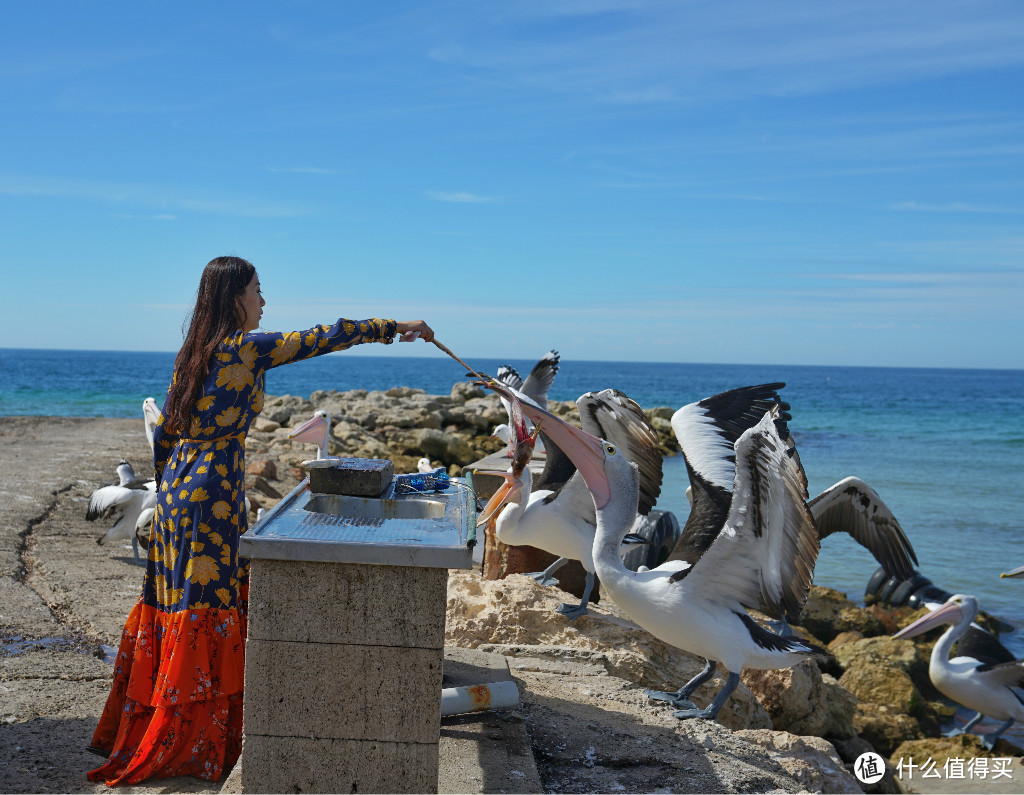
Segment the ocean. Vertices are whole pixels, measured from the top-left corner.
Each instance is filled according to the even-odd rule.
[[[774,381],[787,382],[782,394],[792,407],[794,436],[808,476],[811,497],[847,475],[857,475],[875,488],[902,524],[917,553],[921,572],[943,590],[976,595],[982,608],[1020,629],[1000,638],[1017,657],[1024,657],[1024,579],[999,579],[999,573],[1024,564],[1021,535],[1024,512],[1024,371],[563,361],[549,396],[558,400],[574,399],[586,391],[617,387],[645,408],[664,405],[675,408],[736,386]],[[161,404],[173,365],[174,354],[0,349],[0,415],[140,417],[143,398],[153,395]],[[464,369],[441,353],[429,358],[360,354],[325,356],[269,371],[266,384],[267,393],[308,396],[316,389],[385,389],[400,385],[420,388],[431,394],[445,394],[464,377]],[[815,582],[843,592],[862,603],[865,587],[877,565],[869,553],[843,534],[824,540],[815,571]],[[675,512],[682,525],[688,512],[685,468],[681,456],[666,459],[664,487],[657,507]],[[499,364],[510,363],[525,376],[543,352],[528,360],[466,359],[469,365],[492,374]]]

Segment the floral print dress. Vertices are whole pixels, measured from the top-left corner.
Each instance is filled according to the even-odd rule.
[[[366,342],[391,343],[396,333],[396,321],[374,319],[355,321],[340,319],[332,326],[322,325],[303,332],[234,334],[217,347],[184,436],[166,431],[162,415],[154,436],[154,460],[159,491],[142,594],[127,620],[115,664],[113,686],[90,747],[108,758],[104,765],[88,773],[90,780],[104,779],[108,785],[138,783],[150,777],[189,775],[215,781],[236,761],[240,751],[248,563],[238,556],[238,537],[247,529],[244,488],[244,441],[250,424],[263,408],[265,370]]]

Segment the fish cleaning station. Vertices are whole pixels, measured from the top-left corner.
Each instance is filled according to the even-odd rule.
[[[476,527],[476,500],[466,481],[437,472],[395,476],[390,460],[327,458],[303,463],[310,476],[283,498],[258,525],[240,537],[239,553],[251,560],[244,699],[242,789],[246,792],[437,792],[447,579],[449,568],[471,569]]]

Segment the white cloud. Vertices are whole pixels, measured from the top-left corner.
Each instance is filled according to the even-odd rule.
[[[428,196],[435,201],[457,203],[483,204],[496,202],[499,199],[492,197],[488,197],[468,192],[459,192],[427,191]]]

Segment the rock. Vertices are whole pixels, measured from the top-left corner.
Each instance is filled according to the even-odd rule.
[[[888,706],[895,712],[911,714],[923,706],[923,700],[919,691],[906,669],[899,662],[870,653],[865,653],[850,659],[845,672],[839,680],[839,684],[846,688],[861,702]]]
[[[862,633],[857,631],[842,631],[828,645],[828,649],[835,655],[838,648],[843,645],[857,641],[864,637]]]
[[[291,423],[293,415],[301,413],[313,414],[313,405],[308,399],[290,395],[283,395],[279,396],[269,396],[265,398],[264,408],[262,413],[265,418],[283,425]]]
[[[857,631],[866,636],[884,634],[885,630],[881,621],[869,612],[853,603],[843,594],[832,589],[812,585],[799,624],[826,643],[830,642],[842,631]]]
[[[258,476],[253,479],[252,487],[267,496],[276,499],[280,499],[282,495],[262,477]]]
[[[800,736],[784,731],[740,730],[733,734],[767,750],[770,758],[777,762],[809,791],[835,793],[861,793],[862,789],[856,779],[845,767],[843,761],[831,743],[819,737]]]
[[[524,575],[512,575],[502,580],[483,580],[475,573],[453,573],[449,576],[446,640],[451,645],[497,651],[508,656],[563,660],[567,659],[584,660],[639,687],[676,690],[702,670],[703,660],[662,642],[613,610],[613,605],[590,606],[586,615],[572,622],[554,612],[556,605],[573,597],[560,589],[542,587]],[[746,686],[740,684],[719,715],[720,724],[733,728],[771,728],[770,718]],[[696,692],[693,699],[699,706],[706,706],[724,683],[724,675],[720,670],[715,678]],[[667,704],[651,706],[656,709],[671,709]]]
[[[922,733],[918,721],[909,715],[892,711],[888,706],[863,703],[858,706],[853,722],[858,734],[866,740],[883,756],[888,756],[902,743],[908,740],[921,739]]]
[[[408,398],[417,395],[425,395],[425,390],[417,388],[413,388],[404,386],[389,388],[384,394],[388,397],[395,398]]]
[[[271,460],[262,460],[260,461],[255,461],[247,465],[247,473],[271,480],[277,480],[277,470],[276,463]]]
[[[260,414],[253,422],[251,428],[259,432],[273,432],[281,427],[280,423],[272,420]]]
[[[906,766],[912,760],[919,765],[928,759],[934,761],[937,768],[941,769],[948,759],[969,760],[973,758],[991,758],[1020,756],[1021,749],[1002,739],[998,740],[993,750],[986,749],[978,735],[968,733],[950,737],[933,737],[911,740],[901,743],[889,756],[890,763],[895,769],[902,760]]]
[[[921,676],[927,677],[928,659],[920,655],[917,647],[912,640],[894,639],[887,635],[867,638],[861,638],[848,643],[838,645],[834,651],[836,657],[845,670],[859,660],[884,660],[898,665],[914,678]]]
[[[853,720],[857,703],[855,697],[831,676],[822,674],[818,666],[810,659],[795,666],[781,669],[745,669],[740,677],[771,716],[773,729],[804,735],[850,737],[855,735]]]
[[[480,398],[488,394],[487,390],[475,384],[472,381],[468,380],[454,383],[449,395],[454,399],[460,402],[464,402],[472,398]]]

